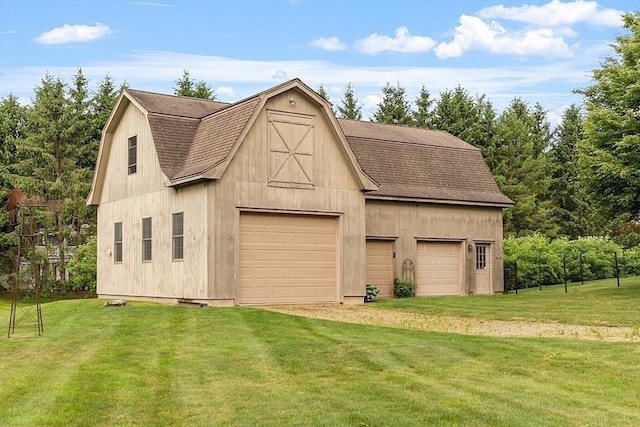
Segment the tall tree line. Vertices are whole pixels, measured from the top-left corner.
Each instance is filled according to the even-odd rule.
[[[56,245],[62,249],[83,243],[87,237],[95,232],[95,210],[85,204],[91,185],[102,129],[115,104],[120,89],[108,75],[99,83],[93,93],[89,89],[89,82],[79,68],[69,84],[47,73],[34,91],[34,97],[30,105],[21,105],[15,96],[10,95],[0,100],[0,196],[2,212],[0,218],[0,274],[14,270],[16,239],[13,225],[5,211],[8,193],[13,189],[19,189],[29,198],[43,202],[58,201],[55,213],[44,211],[36,212],[39,227],[45,236],[56,235]],[[63,282],[66,263],[64,250],[61,250],[59,267]],[[42,267],[46,274],[47,265]]]
[[[623,28],[630,33],[617,37],[613,45],[616,55],[606,59],[600,68],[593,71],[593,85],[577,92],[585,96],[585,108],[572,105],[566,110],[560,123],[552,130],[545,109],[538,103],[532,106],[516,97],[499,115],[485,95],[472,96],[461,86],[442,92],[436,100],[423,85],[413,104],[407,99],[406,90],[397,82],[395,86],[388,83],[382,90],[382,99],[372,117],[372,121],[447,131],[480,149],[501,190],[514,201],[514,206],[504,211],[504,228],[508,235],[523,235],[540,233],[552,238],[563,236],[574,238],[581,236],[612,234],[638,229],[640,218],[640,63],[640,12],[625,14]],[[359,102],[350,83],[336,111],[340,118],[359,119],[352,112]]]

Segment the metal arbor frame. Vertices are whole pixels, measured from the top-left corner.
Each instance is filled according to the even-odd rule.
[[[19,222],[18,229],[18,247],[16,261],[16,266],[12,292],[12,300],[10,314],[8,333],[7,337],[10,338],[15,332],[15,328],[25,322],[30,322],[37,327],[39,337],[44,332],[43,327],[43,322],[40,298],[40,277],[36,260],[36,240],[37,236],[34,217],[31,209],[36,208],[46,209],[47,205],[16,206],[16,218]],[[20,268],[22,255],[31,252],[31,265],[32,275],[34,282],[33,288],[34,304],[30,306],[27,305],[25,300],[30,296],[27,292],[22,300],[20,297]],[[35,306],[35,314],[33,311],[33,306]]]

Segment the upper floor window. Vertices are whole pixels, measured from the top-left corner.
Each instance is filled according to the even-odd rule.
[[[487,245],[483,244],[476,244],[476,269],[481,270],[483,270],[487,268]]]
[[[143,261],[152,261],[152,218],[142,218],[142,257]]]
[[[123,258],[123,253],[122,230],[122,222],[115,222],[114,225],[114,247],[113,251],[114,255],[114,263],[118,263],[122,262]]]
[[[133,174],[137,172],[137,136],[133,136],[128,139],[128,174]]]
[[[184,256],[183,252],[184,250],[183,241],[184,243],[184,216],[183,211],[179,213],[174,213],[172,216],[172,260],[182,260]]]

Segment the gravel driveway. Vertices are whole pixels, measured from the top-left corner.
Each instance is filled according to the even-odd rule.
[[[505,337],[557,337],[616,342],[640,342],[640,333],[639,328],[578,325],[570,324],[517,321],[490,320],[442,315],[432,315],[374,308],[368,305],[334,305],[294,306],[296,305],[262,307],[265,309],[285,314],[342,322],[427,331],[454,333],[468,335]]]

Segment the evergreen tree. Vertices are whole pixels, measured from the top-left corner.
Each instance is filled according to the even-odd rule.
[[[118,92],[116,89],[114,81],[108,74],[104,79],[98,83],[97,88],[90,101],[90,117],[92,134],[89,147],[87,147],[87,161],[81,165],[94,169],[97,158],[102,131],[113,109],[118,98]]]
[[[432,123],[433,118],[433,114],[432,107],[434,101],[431,96],[428,90],[423,86],[422,86],[419,94],[415,101],[416,109],[413,113],[413,125],[420,128],[430,128]]]
[[[596,231],[593,227],[595,212],[587,200],[578,165],[578,143],[583,137],[583,120],[580,109],[572,104],[563,115],[562,121],[555,130],[556,142],[549,152],[549,166],[551,178],[549,197],[553,205],[553,215],[559,228],[560,233],[573,239],[583,236],[593,235]]]
[[[546,156],[534,156],[537,141],[536,130],[537,121],[525,103],[519,99],[514,99],[507,109],[500,115],[497,121],[496,134],[491,149],[493,155],[491,168],[495,178],[502,191],[515,202],[514,207],[505,210],[504,220],[505,232],[522,235],[538,231],[550,237],[556,237],[558,230],[552,216],[552,205],[547,199],[549,180],[546,173]]]
[[[621,220],[640,220],[640,12],[625,13],[623,27],[629,32],[616,38],[613,46],[617,55],[608,58],[602,63],[600,68],[593,71],[594,84],[588,88],[579,92],[585,96],[587,115],[580,151],[581,168],[586,171],[587,183],[601,206],[611,217]]]
[[[403,125],[413,125],[413,115],[406,97],[406,92],[405,88],[400,86],[399,81],[396,86],[392,86],[388,83],[382,90],[383,94],[383,100],[378,104],[378,108],[374,114],[374,122]]]
[[[362,120],[361,106],[360,106],[357,98],[355,97],[352,85],[350,81],[346,89],[340,105],[339,104],[337,108],[339,117],[342,118],[356,120]]]
[[[489,154],[487,150],[495,133],[495,112],[491,103],[483,96],[473,98],[463,87],[457,86],[455,89],[443,92],[435,106],[432,116],[431,128],[444,130],[483,150],[485,157]]]
[[[17,148],[24,137],[28,108],[21,105],[13,94],[0,100],[0,277],[5,273],[13,272],[14,267],[15,253],[13,252],[16,242],[10,224],[8,212],[4,208],[9,193],[14,187],[13,180],[9,174],[9,170],[17,159]],[[0,281],[0,288],[9,285]]]
[[[318,89],[317,92],[322,98],[328,102],[330,102],[330,100],[328,94],[324,88],[322,84],[321,84]]]
[[[174,88],[174,95],[183,96],[214,100],[217,98],[214,92],[208,84],[203,81],[195,82],[190,76],[189,71],[185,69],[182,77],[174,82],[178,85]]]

